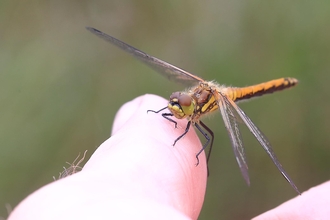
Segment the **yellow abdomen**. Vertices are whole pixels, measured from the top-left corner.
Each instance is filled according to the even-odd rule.
[[[272,93],[274,92],[283,90],[295,86],[298,82],[298,80],[294,78],[281,78],[279,79],[273,80],[259,84],[251,86],[239,88],[231,87],[233,88],[228,88],[228,92],[226,95],[230,97],[233,101],[240,101],[259,96]]]

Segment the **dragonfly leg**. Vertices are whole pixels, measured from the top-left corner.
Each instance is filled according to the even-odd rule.
[[[211,141],[210,149],[207,155],[207,164],[208,164],[210,156],[212,149],[214,137],[214,135],[210,128],[208,128],[201,120],[198,125],[198,123],[195,124],[196,127],[206,139],[207,140],[205,144],[203,144],[202,148],[196,155],[197,162],[196,167],[199,163],[199,158],[198,158],[200,154],[204,151]],[[210,134],[211,138],[209,136],[204,130],[204,129]]]
[[[157,111],[151,110],[147,110],[147,113],[152,112],[157,114],[158,113],[166,109],[167,107],[167,106]]]
[[[211,135],[211,140],[210,149],[207,155],[207,164],[209,161],[213,145],[214,138],[214,134],[212,130],[208,127],[201,121],[200,122],[200,123],[205,130]],[[203,145],[203,149],[204,151],[207,146],[207,144],[205,144],[205,149]],[[204,136],[206,139],[205,135]]]
[[[186,135],[188,132],[190,128],[191,122],[190,120],[187,124],[186,128],[184,133],[177,138],[174,142],[173,146],[175,146],[176,142]]]
[[[169,117],[169,116],[173,116],[173,114],[171,113],[163,113],[162,116],[166,119],[175,124],[175,128],[177,128],[177,122],[174,120],[170,118]],[[147,113],[152,112],[157,114],[158,113],[166,109],[168,107],[165,107],[157,111],[151,110],[147,110]]]
[[[169,116],[173,116],[173,114],[171,113],[163,113],[162,116],[166,119],[175,124],[175,128],[177,128],[177,122],[174,120],[168,117]]]

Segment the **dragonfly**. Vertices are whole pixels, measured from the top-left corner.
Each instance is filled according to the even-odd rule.
[[[104,40],[121,49],[147,65],[170,80],[182,83],[191,86],[188,90],[175,92],[171,95],[167,106],[157,111],[147,110],[156,113],[169,109],[170,113],[162,113],[162,117],[174,123],[177,128],[177,123],[172,117],[179,119],[187,119],[187,124],[184,132],[174,142],[173,146],[182,138],[187,134],[191,126],[197,128],[206,140],[201,149],[196,155],[197,165],[200,163],[198,157],[206,148],[210,144],[209,152],[207,156],[207,161],[209,160],[214,138],[213,132],[201,121],[201,117],[215,111],[220,111],[223,120],[230,139],[233,151],[243,177],[248,185],[250,185],[250,181],[248,173],[248,166],[238,123],[243,122],[254,136],[271,159],[279,171],[297,193],[301,194],[296,185],[286,172],[277,158],[268,140],[252,121],[236,103],[245,100],[256,97],[290,88],[298,84],[298,80],[294,78],[289,77],[277,79],[251,86],[243,87],[228,87],[213,81],[207,81],[193,74],[148,54],[115,38],[92,27],[86,27],[87,30]]]

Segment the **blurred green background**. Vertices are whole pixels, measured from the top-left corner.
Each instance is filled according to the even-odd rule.
[[[92,26],[118,38],[148,53],[209,80],[215,79],[221,84],[237,86],[249,85],[277,78],[289,76],[298,78],[301,82],[296,88],[241,104],[242,108],[270,140],[279,159],[300,190],[304,191],[329,179],[330,137],[330,101],[329,91],[330,75],[330,1],[315,1],[254,0],[242,1],[233,0],[210,1],[173,0],[165,1],[139,0],[87,1],[17,1],[2,0],[0,4],[0,190],[0,216],[7,217],[6,204],[12,207],[32,192],[53,180],[68,162],[72,162],[78,155],[88,149],[87,158],[109,136],[115,114],[122,104],[146,93],[158,94],[166,98],[174,91],[184,89],[179,85],[167,81],[161,76],[118,49],[106,43],[85,30],[85,26]],[[280,174],[254,138],[246,129],[242,129],[250,169],[251,187],[245,184],[235,160],[221,117],[215,114],[211,120],[203,120],[215,133],[214,151],[211,158],[207,192],[200,219],[248,219],[278,205],[295,196],[295,192]]]

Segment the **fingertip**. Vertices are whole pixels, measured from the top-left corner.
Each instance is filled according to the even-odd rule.
[[[146,115],[148,110],[160,108],[162,106],[166,106],[167,102],[165,99],[159,96],[150,94],[146,94],[142,96],[140,96],[126,103],[120,108],[116,114],[113,125],[112,130],[112,135],[116,133],[119,130],[125,125],[127,121],[133,117],[141,117],[144,115]],[[143,114],[138,114],[141,112]]]
[[[177,122],[178,128],[175,128],[174,123],[167,119],[162,117],[162,113],[169,113],[168,108],[158,114],[146,111],[151,110],[157,111],[167,106],[168,101],[158,96],[148,94],[139,97],[123,105],[119,110],[115,118],[112,131],[112,136],[109,140],[102,144],[98,150],[101,156],[105,158],[106,163],[112,163],[103,167],[120,167],[118,173],[130,173],[123,171],[127,165],[129,170],[133,170],[131,175],[135,176],[138,172],[142,172],[144,176],[148,173],[148,175],[154,174],[153,179],[159,179],[161,183],[169,181],[171,187],[185,186],[185,189],[175,190],[173,191],[188,191],[185,198],[180,198],[180,202],[179,209],[191,216],[197,217],[202,206],[205,194],[207,171],[205,154],[203,152],[199,157],[200,164],[196,167],[196,154],[201,150],[202,146],[200,141],[192,125],[188,133],[177,141],[174,147],[173,142],[186,131],[187,120],[172,119]],[[96,162],[100,162],[100,156]],[[129,168],[133,164],[134,169]],[[106,149],[111,149],[111,151],[105,150]],[[139,169],[135,170],[137,166]],[[112,170],[111,172],[118,172]],[[194,189],[193,191],[188,189]]]

